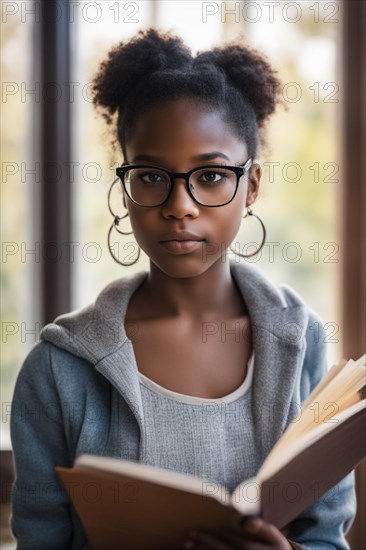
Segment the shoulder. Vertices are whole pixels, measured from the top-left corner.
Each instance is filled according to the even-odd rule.
[[[255,309],[267,310],[275,308],[288,308],[306,305],[301,295],[288,284],[274,281],[260,266],[241,261],[241,262],[230,261],[230,269],[244,297],[252,306]]]
[[[91,365],[87,360],[82,357],[79,357],[67,350],[59,347],[51,342],[45,340],[41,340],[36,343],[26,356],[22,364],[19,375],[28,376],[42,376],[53,377],[55,366],[60,367],[69,368],[81,370],[90,370]]]
[[[123,323],[128,302],[131,296],[147,275],[147,271],[139,271],[134,274],[114,280],[104,287],[93,302],[81,308],[60,315],[52,322],[44,326],[40,333],[40,338],[53,344],[58,347],[70,352],[75,356],[82,357],[94,365],[106,356],[116,351],[125,342],[125,334]]]
[[[276,282],[260,267],[254,264],[248,264],[244,262],[237,263],[231,262],[231,269],[239,286],[243,296],[252,312],[254,317],[261,321],[266,319],[276,325],[280,334],[281,330],[281,322],[292,321],[297,321],[302,331],[311,330],[311,327],[323,324],[319,314],[307,303],[300,293],[289,284],[284,282]]]
[[[11,433],[14,441],[25,427],[34,426],[37,431],[47,431],[50,425],[59,426],[67,440],[70,449],[75,449],[82,425],[92,424],[95,430],[100,430],[100,442],[103,441],[103,434],[107,433],[108,415],[101,412],[110,410],[111,384],[94,366],[85,359],[77,356],[46,341],[40,341],[33,347],[24,360],[16,381],[11,407]],[[56,438],[56,431],[52,434]]]
[[[300,379],[300,384],[299,388],[300,396],[300,400],[302,403],[328,372],[328,355],[326,325],[321,315],[312,307],[303,300],[296,290],[287,284],[278,285],[288,304],[295,306],[301,306],[304,312],[302,334],[304,339],[303,358],[301,372],[299,373]]]
[[[305,301],[301,294],[290,285],[284,282],[276,282],[259,266],[245,262],[237,262],[231,261],[231,269],[246,301],[254,322],[261,328],[265,328],[275,337],[281,341],[284,346],[290,349],[292,344],[297,353],[303,354],[301,364],[303,387],[304,394],[318,383],[327,371],[326,348],[327,341],[324,322],[319,313]]]
[[[278,288],[285,302],[287,307],[302,307],[305,313],[305,321],[306,337],[308,346],[312,346],[319,343],[320,341],[324,342],[326,341],[325,334],[325,323],[320,313],[307,303],[301,295],[292,287],[288,284],[284,283],[279,283]]]
[[[77,397],[88,388],[92,389],[96,382],[100,385],[102,377],[88,360],[82,357],[74,355],[72,352],[61,348],[48,341],[41,340],[32,348],[25,358],[22,364],[16,380],[14,395],[20,393],[24,393],[36,396],[43,400],[54,399],[56,395],[66,397],[66,395]]]

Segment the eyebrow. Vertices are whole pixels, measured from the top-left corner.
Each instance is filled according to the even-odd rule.
[[[212,160],[218,157],[224,158],[229,161],[230,159],[228,156],[220,152],[209,152],[211,153],[206,153],[192,157],[191,157],[190,161],[192,162],[207,161]],[[132,162],[143,160],[150,161],[148,162],[165,163],[166,159],[162,157],[158,157],[145,154],[140,154],[135,156],[132,160]]]

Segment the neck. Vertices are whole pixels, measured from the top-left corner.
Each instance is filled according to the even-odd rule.
[[[231,273],[230,264],[226,257],[225,262],[220,258],[201,274],[193,276],[175,277],[168,275],[150,261],[150,271],[145,284],[144,294],[148,299],[149,307],[160,316],[181,316],[198,320],[204,320],[239,317],[247,314],[247,310],[239,289]]]

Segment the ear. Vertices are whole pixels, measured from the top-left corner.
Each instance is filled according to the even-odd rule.
[[[246,202],[247,207],[253,204],[257,197],[259,191],[260,181],[262,174],[262,169],[260,164],[258,161],[254,160],[252,165],[249,171],[248,182],[248,190]]]

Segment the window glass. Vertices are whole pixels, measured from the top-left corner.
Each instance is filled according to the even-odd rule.
[[[2,83],[1,106],[1,133],[2,165],[1,192],[1,236],[2,242],[1,297],[2,337],[1,346],[1,382],[0,386],[2,409],[1,436],[1,449],[10,449],[9,427],[12,395],[16,377],[24,357],[38,339],[39,329],[37,306],[38,287],[35,286],[35,270],[39,263],[40,247],[36,241],[33,212],[34,204],[33,198],[38,191],[40,180],[40,167],[33,160],[30,145],[30,128],[33,109],[40,97],[40,89],[31,82],[30,73],[32,65],[31,50],[34,16],[26,10],[31,8],[31,2],[6,2],[1,7],[1,71]]]
[[[339,41],[341,30],[340,3],[303,1],[283,3],[256,2],[258,10],[254,10],[251,2],[245,3],[246,33],[251,44],[265,52],[278,69],[283,82],[282,95],[289,110],[280,109],[268,126],[268,146],[262,154],[263,182],[262,191],[257,210],[266,222],[268,241],[261,254],[252,260],[262,266],[278,281],[290,284],[323,319],[328,347],[329,362],[338,361],[341,348],[339,319],[340,301],[339,283],[340,271],[340,243],[339,204],[340,192],[339,137],[341,91],[339,85]],[[245,243],[244,224],[242,234]]]

